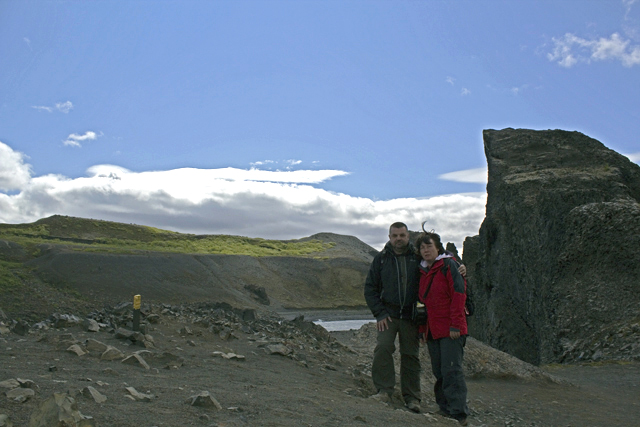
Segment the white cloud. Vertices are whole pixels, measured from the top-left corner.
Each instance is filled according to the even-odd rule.
[[[63,103],[56,103],[55,108],[59,111],[66,114],[67,113],[72,109],[73,109],[73,105],[72,102],[68,101],[67,101]]]
[[[25,156],[21,153],[15,151],[7,145],[1,142],[0,143],[0,190],[5,191],[19,190],[25,188],[31,179],[31,166],[24,162]]]
[[[473,183],[481,183],[486,184],[487,182],[488,172],[486,167],[480,168],[452,172],[443,174],[438,176],[439,179],[458,182]]]
[[[74,134],[70,134],[64,142],[62,143],[66,146],[71,146],[82,147],[81,142],[91,140],[96,140],[98,136],[94,131],[89,131],[82,135]]]
[[[56,103],[54,107],[44,106],[33,106],[31,107],[40,111],[45,111],[51,113],[55,110],[67,114],[72,108],[73,110],[73,105],[71,101],[68,101],[60,103]]]
[[[328,191],[314,186],[333,178],[348,175],[345,171],[329,170],[269,171],[253,169],[182,169],[136,173],[115,165],[98,165],[89,169],[87,176],[73,179],[58,175],[48,175],[30,178],[28,166],[24,165],[21,155],[3,145],[2,158],[5,171],[2,175],[12,179],[16,172],[22,172],[22,182],[3,186],[22,190],[16,194],[0,194],[0,222],[25,223],[56,214],[140,224],[187,233],[206,234],[229,234],[278,239],[298,238],[325,231],[355,236],[380,250],[386,241],[388,225],[396,221],[403,221],[413,230],[419,230],[423,220],[443,236],[444,240],[454,242],[460,251],[465,237],[477,234],[484,215],[486,197],[484,193],[458,194],[426,198],[409,198],[378,201]]]
[[[515,96],[519,95],[522,91],[526,90],[529,86],[528,84],[524,84],[518,87],[512,87],[510,90],[511,93]]]
[[[600,38],[596,40],[589,40],[578,37],[570,32],[559,38],[553,38],[554,46],[553,51],[547,54],[547,58],[552,62],[556,62],[561,66],[569,68],[580,62],[589,63],[593,61],[612,60],[618,60],[626,67],[631,67],[640,64],[640,45],[631,45],[631,41],[623,39],[618,33],[614,33],[608,38]]]
[[[53,108],[52,107],[40,106],[32,106],[32,108],[33,108],[40,111],[45,111],[50,113],[53,112]]]
[[[640,152],[635,153],[627,154],[626,157],[628,157],[631,161],[636,163],[640,163]]]
[[[453,85],[455,84],[455,79],[453,77],[447,76],[446,80],[445,81],[450,84]]]
[[[461,93],[462,96],[470,95],[471,93],[471,91],[466,88],[462,88]]]

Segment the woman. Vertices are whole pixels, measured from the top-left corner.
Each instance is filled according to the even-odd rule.
[[[434,387],[436,401],[440,408],[439,414],[454,418],[462,425],[467,425],[468,408],[466,402],[467,389],[462,368],[463,350],[466,340],[467,326],[464,308],[466,299],[466,282],[458,271],[458,266],[452,255],[445,252],[439,235],[435,233],[424,233],[416,240],[416,247],[422,260],[420,266],[421,276],[419,288],[419,299],[427,307],[427,325],[420,325],[420,341],[427,344],[431,360],[432,370],[436,380]]]

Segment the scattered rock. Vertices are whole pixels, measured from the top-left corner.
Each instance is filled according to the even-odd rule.
[[[92,319],[91,319],[86,318],[83,322],[83,327],[86,331],[91,332],[98,332],[100,331],[100,327],[97,321]]]
[[[10,420],[8,416],[9,415],[1,414],[0,415],[0,427],[13,427],[14,425]]]
[[[214,351],[211,356],[217,357],[221,357],[225,359],[234,360],[245,360],[245,356],[236,354],[234,353],[226,353],[218,351]]]
[[[135,388],[131,387],[126,387],[126,389],[129,393],[129,394],[134,400],[144,402],[149,402],[153,399],[153,395],[149,394],[145,394],[137,391]]]
[[[169,352],[164,352],[157,354],[150,354],[150,360],[155,366],[159,366],[166,369],[173,369],[178,368],[184,365],[184,358]]]
[[[15,379],[6,379],[8,380],[1,381],[0,384],[0,388],[11,389],[17,388],[20,387],[20,383]]]
[[[151,314],[146,317],[146,321],[152,324],[156,324],[158,323],[160,319],[160,315],[156,314]]]
[[[54,327],[59,329],[71,327],[82,324],[82,320],[78,317],[74,315],[54,313],[49,319],[53,324]]]
[[[107,399],[108,398],[93,387],[89,386],[86,386],[82,391],[82,395],[88,398],[94,399],[93,400],[97,403],[102,403],[106,401]]]
[[[222,410],[222,407],[218,401],[207,391],[203,391],[197,395],[189,397],[186,402],[192,406],[204,407],[209,408],[214,408],[218,410]]]
[[[19,387],[5,392],[6,398],[19,402],[24,402],[35,395],[35,390],[28,388],[23,388]]]
[[[81,414],[78,409],[76,400],[65,393],[55,393],[50,398],[46,400],[32,413],[28,427],[49,427],[53,426],[58,427],[95,427],[96,424],[92,417]]]
[[[28,332],[30,328],[29,324],[25,321],[22,320],[18,321],[10,328],[11,332],[21,336],[25,336]]]
[[[107,347],[101,355],[101,360],[105,360],[109,361],[114,360],[120,360],[124,358],[125,354],[121,351],[115,347],[111,346],[107,346]]]
[[[82,356],[88,353],[82,349],[78,344],[74,344],[69,347],[65,350],[68,352],[76,354],[78,356]]]
[[[105,344],[101,342],[94,339],[87,339],[85,343],[85,346],[86,350],[90,352],[103,353],[107,350],[108,346]]]
[[[151,368],[150,367],[143,357],[136,353],[133,354],[123,359],[121,363],[133,365],[142,367],[147,370]]]
[[[273,354],[278,354],[284,356],[288,356],[293,352],[290,348],[283,344],[272,344],[274,345],[270,345],[266,346],[265,350],[270,354],[275,355]]]

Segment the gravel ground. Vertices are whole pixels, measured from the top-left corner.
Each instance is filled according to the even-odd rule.
[[[455,421],[435,415],[429,370],[423,368],[423,414],[415,414],[405,409],[397,394],[390,406],[368,398],[373,392],[369,375],[376,330],[369,324],[357,331],[328,333],[310,322],[284,320],[280,317],[261,314],[256,320],[243,320],[235,313],[218,309],[177,311],[154,309],[156,323],[148,325],[147,335],[152,337],[154,345],[148,349],[140,346],[141,341],[119,338],[113,329],[103,328],[98,332],[88,332],[81,325],[32,331],[23,336],[12,333],[0,335],[0,381],[12,379],[31,380],[35,395],[20,403],[6,397],[7,388],[0,389],[0,415],[4,413],[15,426],[27,426],[32,413],[54,393],[67,393],[75,398],[80,412],[92,418],[96,426],[343,426],[347,425],[386,426],[458,425]],[[471,426],[559,426],[636,425],[640,414],[640,364],[562,365],[539,369],[485,346],[471,339],[467,350],[470,421]],[[100,359],[99,354],[90,353],[80,356],[68,351],[70,336],[84,349],[89,338],[116,347],[128,356],[140,350],[150,368]],[[204,391],[208,392],[220,403],[220,408],[192,406],[189,399]],[[167,370],[163,360],[150,355],[169,353],[181,358],[181,365]],[[108,398],[102,404],[85,395],[89,385]],[[127,386],[150,396],[149,401],[133,401]],[[423,367],[428,367],[427,349],[422,349]]]

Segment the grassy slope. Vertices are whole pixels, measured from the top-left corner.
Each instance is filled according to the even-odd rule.
[[[63,311],[77,311],[89,306],[78,293],[63,284],[42,283],[22,262],[40,256],[39,244],[66,245],[72,250],[124,254],[130,254],[150,251],[170,253],[247,255],[257,257],[273,256],[322,257],[334,244],[315,240],[303,240],[281,241],[223,235],[195,235],[178,233],[145,226],[62,216],[55,215],[29,224],[0,224],[0,240],[20,245],[26,252],[19,254],[9,250],[0,253],[0,308],[9,316],[37,320],[52,309]]]

